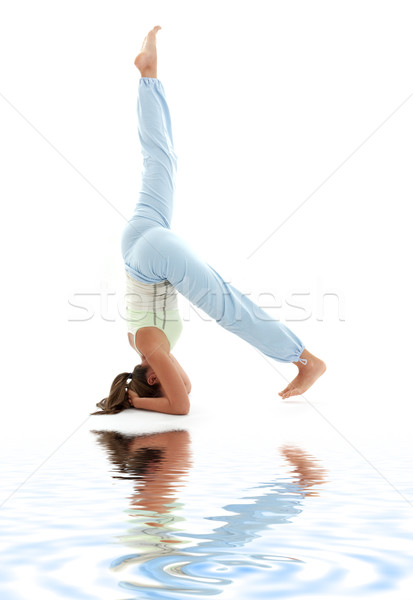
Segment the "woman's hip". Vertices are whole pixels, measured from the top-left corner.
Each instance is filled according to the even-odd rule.
[[[169,237],[173,233],[168,229],[163,227],[149,219],[143,219],[139,218],[130,220],[123,230],[121,240],[121,250],[126,270],[135,278],[146,283],[155,283],[167,279],[164,275],[166,261],[168,257],[168,244],[165,244],[165,238]]]

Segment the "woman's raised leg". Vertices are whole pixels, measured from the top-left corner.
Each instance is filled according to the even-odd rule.
[[[132,217],[123,231],[121,243],[123,257],[127,268],[131,268],[132,274],[139,279],[139,272],[133,270],[134,255],[136,254],[136,244],[140,238],[145,237],[148,230],[155,226],[159,226],[170,230],[173,213],[177,159],[174,149],[170,114],[162,82],[156,77],[157,71],[156,35],[161,27],[157,26],[150,31],[144,40],[141,51],[135,60],[135,64],[141,73],[139,84],[137,108],[138,118],[138,130],[143,158],[143,167],[140,194]],[[148,249],[155,253],[160,252],[155,246]]]
[[[138,129],[143,157],[143,168],[141,188],[139,200],[135,210],[134,216],[152,219],[155,223],[170,229],[172,219],[177,163],[177,158],[174,150],[171,118],[162,82],[157,77],[157,65],[156,34],[161,27],[157,26],[149,32],[144,41],[141,53],[135,58],[135,63],[141,74],[139,84],[137,110],[138,116]]]

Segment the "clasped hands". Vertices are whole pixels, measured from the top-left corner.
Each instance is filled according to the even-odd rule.
[[[139,395],[135,392],[129,389],[128,388],[128,393],[127,391],[129,403],[132,407],[136,407],[134,405],[134,400],[137,400],[139,397]]]

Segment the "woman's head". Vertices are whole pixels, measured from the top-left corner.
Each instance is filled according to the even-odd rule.
[[[95,405],[102,410],[92,413],[92,415],[101,414],[114,414],[126,409],[131,408],[127,392],[129,388],[141,397],[162,397],[162,389],[159,381],[155,373],[146,361],[143,361],[141,365],[136,365],[132,373],[125,372],[116,376],[112,383],[108,396]]]

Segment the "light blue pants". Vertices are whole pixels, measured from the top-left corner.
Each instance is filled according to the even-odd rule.
[[[138,280],[147,283],[156,283],[166,279],[194,305],[201,309],[221,326],[251,344],[267,356],[281,362],[297,362],[304,349],[303,343],[289,328],[277,321],[232,285],[227,282],[182,239],[171,230],[177,163],[177,157],[174,150],[170,115],[163,86],[159,79],[142,77],[139,82],[138,105],[138,129],[143,155],[143,172],[139,199],[132,216],[122,233],[121,248],[126,270]],[[300,359],[301,363],[306,364],[306,359]]]

